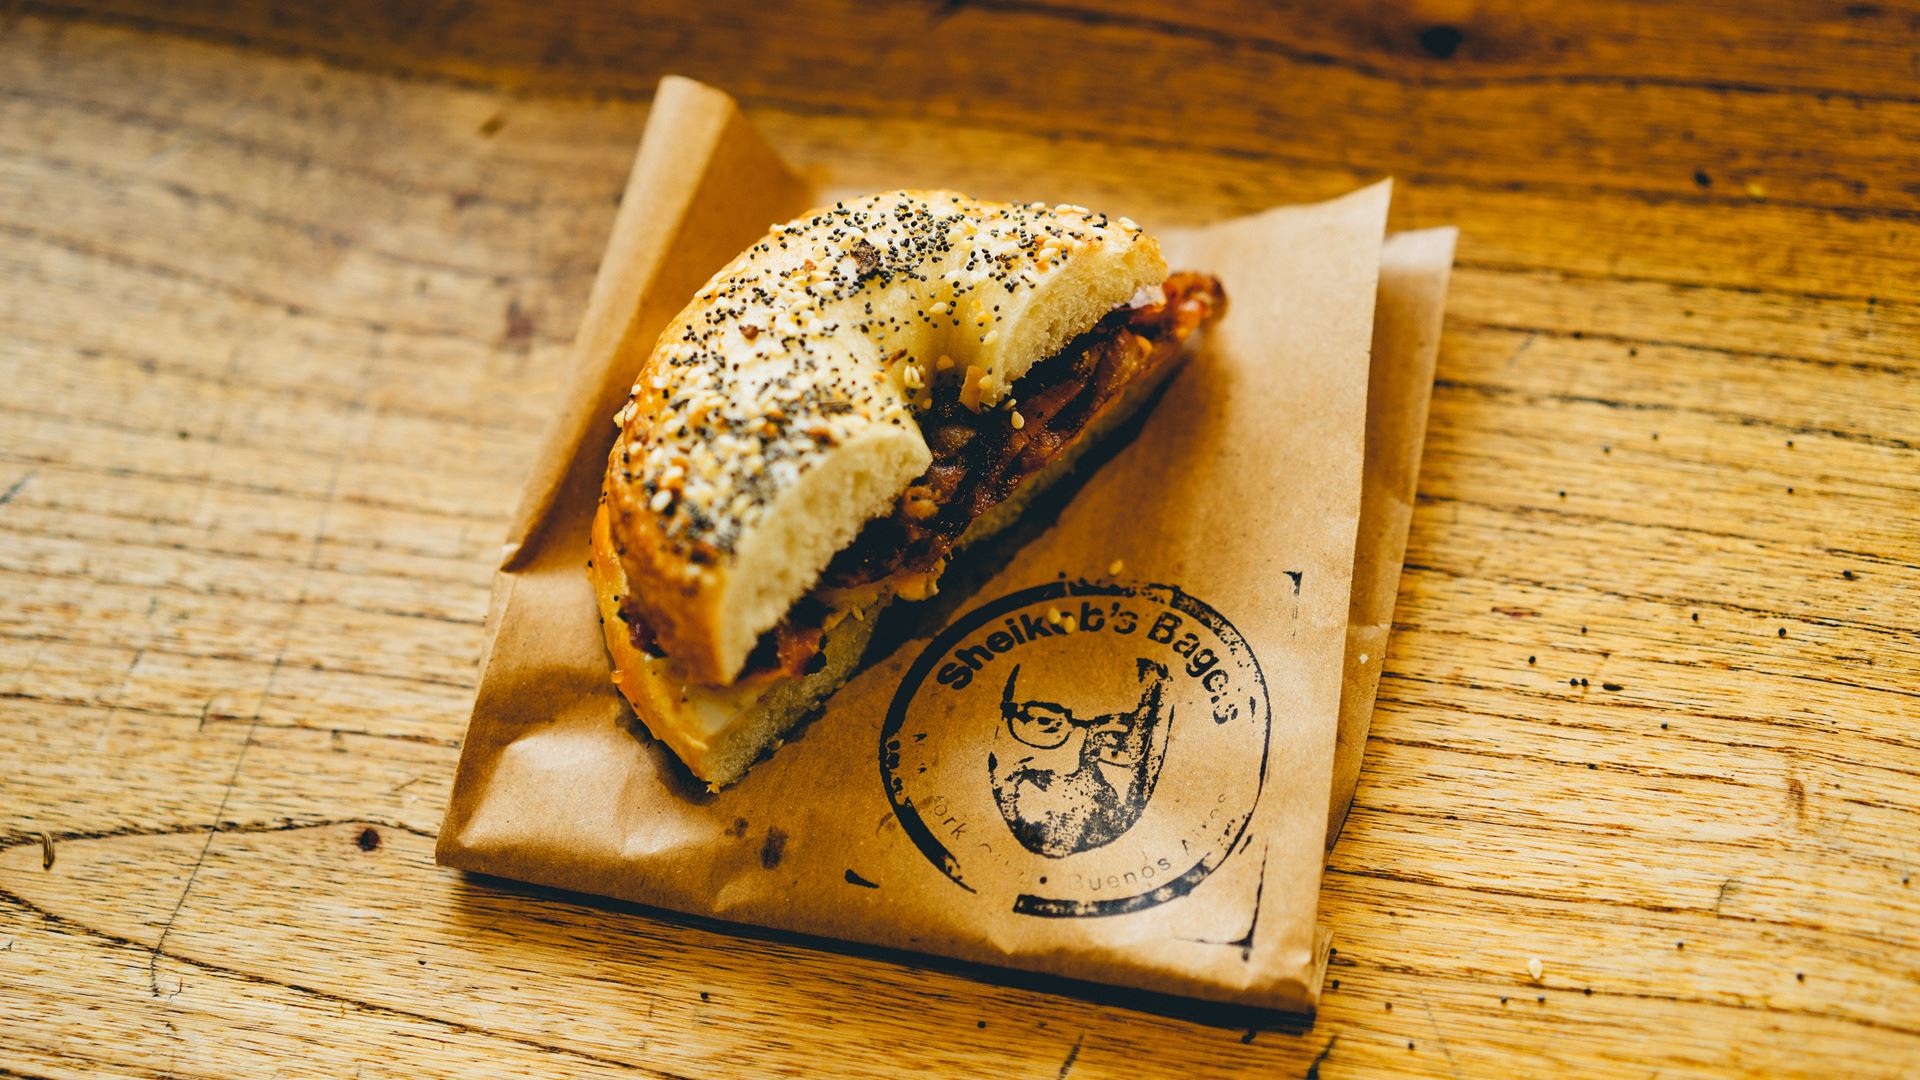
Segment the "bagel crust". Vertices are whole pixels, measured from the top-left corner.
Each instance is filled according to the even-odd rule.
[[[829,562],[872,519],[886,514],[933,458],[916,420],[938,385],[954,385],[970,409],[1002,405],[1013,382],[1113,309],[1167,277],[1157,243],[1131,222],[1075,207],[980,202],[952,192],[890,192],[841,203],[775,228],[711,279],[662,334],[621,410],[605,483],[606,542],[620,563],[627,600],[686,683],[722,688],[737,679],[756,645],[818,581]]]

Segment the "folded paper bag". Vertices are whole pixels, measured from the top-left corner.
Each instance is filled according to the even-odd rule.
[[[1354,795],[1386,653],[1413,508],[1439,344],[1441,324],[1457,233],[1453,227],[1442,227],[1390,236],[1383,251],[1373,336],[1373,357],[1369,379],[1365,457],[1342,691],[1326,842],[1330,849],[1338,837]]]
[[[497,585],[478,695],[438,854],[449,865],[732,920],[1163,992],[1293,1011],[1312,1008],[1324,959],[1315,907],[1331,785],[1360,502],[1369,352],[1388,192],[1384,183],[1319,206],[1280,209],[1191,231],[1160,231],[1172,263],[1220,275],[1231,309],[1129,442],[1086,480],[1047,528],[956,605],[936,634],[889,639],[818,717],[734,787],[706,793],[633,720],[612,685],[584,572],[586,527],[625,386],[660,328],[706,277],[768,226],[808,209],[815,193],[772,153],[724,95],[682,79],[663,82],[573,354],[578,379],[536,465]]]

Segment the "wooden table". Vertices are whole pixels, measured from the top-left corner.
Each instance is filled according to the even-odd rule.
[[[584,2],[308,5],[257,0],[201,11],[131,0],[80,9],[32,2],[0,18],[0,1076],[401,1076],[947,1072],[992,1075],[1915,1075],[1920,1056],[1920,594],[1920,14],[1900,4],[1538,5],[1516,0],[1371,0],[1323,15],[1314,4],[986,3],[750,15],[751,4],[621,15]],[[834,183],[861,183],[917,158],[929,182],[1073,200],[1175,222],[1326,196],[1393,173],[1398,227],[1454,222],[1464,229],[1407,571],[1358,805],[1328,863],[1322,908],[1339,950],[1313,1027],[1236,1026],[1048,993],[978,972],[808,944],[458,876],[430,859],[471,692],[492,563],[529,449],[541,429],[656,78],[673,70],[731,89],[785,152]]]

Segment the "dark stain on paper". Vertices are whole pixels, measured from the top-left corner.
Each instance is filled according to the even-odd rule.
[[[771,870],[778,866],[782,860],[788,835],[778,828],[769,828],[760,853],[760,860],[763,868]]]

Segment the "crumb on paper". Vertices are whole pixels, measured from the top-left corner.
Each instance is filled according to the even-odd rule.
[[[1542,960],[1537,956],[1530,956],[1527,962],[1527,970],[1530,976],[1533,980],[1538,981],[1542,978],[1544,968]]]
[[[1364,665],[1368,663],[1371,655],[1367,653],[1361,653],[1358,657],[1358,663]]]
[[[1124,568],[1124,561],[1120,559],[1116,559],[1108,566],[1108,576],[1117,576],[1123,572]]]

